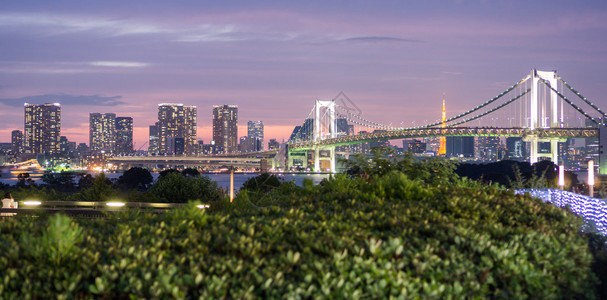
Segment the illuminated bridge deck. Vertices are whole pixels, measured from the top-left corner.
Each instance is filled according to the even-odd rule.
[[[450,128],[429,128],[409,129],[390,131],[386,131],[348,136],[344,136],[336,138],[326,139],[318,142],[306,141],[291,143],[288,148],[301,150],[310,149],[316,146],[334,146],[347,145],[382,140],[403,139],[425,137],[460,136],[489,136],[512,137],[519,137],[536,136],[541,139],[556,138],[583,138],[598,137],[598,129],[594,128],[540,128],[532,130],[525,128],[467,127],[454,127]]]

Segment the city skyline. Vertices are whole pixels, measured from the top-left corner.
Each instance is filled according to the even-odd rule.
[[[212,106],[226,103],[238,105],[241,120],[260,120],[264,122],[266,139],[287,139],[295,126],[302,125],[315,99],[329,100],[343,90],[360,107],[366,119],[389,124],[418,125],[439,120],[442,94],[446,93],[449,117],[486,101],[526,75],[530,69],[555,70],[601,108],[607,108],[607,102],[601,94],[607,72],[606,41],[602,37],[607,36],[607,4],[602,2],[539,1],[522,4],[510,1],[434,1],[344,2],[285,3],[278,1],[255,2],[233,1],[210,4],[186,1],[175,4],[155,0],[145,6],[115,1],[93,2],[63,1],[53,4],[41,1],[34,3],[7,2],[0,4],[0,37],[4,41],[0,53],[0,115],[4,122],[0,129],[0,141],[10,141],[12,130],[24,130],[23,125],[23,103],[61,103],[62,113],[61,135],[76,143],[88,142],[88,112],[110,111],[133,117],[136,149],[147,141],[149,126],[155,122],[158,103],[171,102],[187,103],[199,108],[197,138],[207,143],[212,139]],[[242,122],[237,130],[245,135],[247,123]]]

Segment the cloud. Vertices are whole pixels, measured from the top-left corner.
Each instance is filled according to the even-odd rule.
[[[96,61],[94,62],[90,62],[90,65],[94,66],[111,67],[126,67],[131,68],[136,67],[134,68],[141,67],[145,67],[149,65],[150,64],[138,62],[113,61]]]
[[[345,39],[342,41],[353,42],[398,42],[417,43],[421,43],[424,41],[412,39],[406,39],[393,37],[379,36],[361,36],[359,37],[353,37]]]
[[[80,96],[64,94],[48,94],[46,95],[41,95],[29,96],[18,98],[0,98],[0,103],[11,106],[17,107],[22,106],[26,103],[40,104],[47,103],[59,103],[63,105],[83,105],[106,106],[115,106],[125,104],[125,102],[121,100],[123,96],[115,96],[107,97],[96,95],[78,95]]]
[[[0,26],[7,28],[12,28],[30,26],[36,27],[52,34],[59,34],[97,30],[107,34],[117,36],[135,34],[168,33],[172,31],[154,24],[139,22],[134,22],[126,20],[107,19],[90,16],[84,16],[60,14],[19,13],[5,13],[0,15]]]

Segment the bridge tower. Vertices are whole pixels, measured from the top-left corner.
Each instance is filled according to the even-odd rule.
[[[316,100],[314,111],[314,133],[313,138],[314,142],[319,142],[324,139],[329,138],[336,138],[337,136],[336,116],[335,107],[335,100]],[[318,145],[314,147],[314,171],[317,172],[321,170],[321,162],[320,164],[321,153],[328,153],[330,164],[330,172],[336,172],[335,151],[335,146],[326,146],[322,147]]]
[[[539,117],[545,115],[547,102],[544,107],[540,107],[540,94],[539,85],[546,83],[556,90],[558,80],[556,71],[538,71],[534,69],[528,77],[531,81],[531,86],[529,116],[529,129],[533,130],[537,128],[555,128],[559,127],[558,110],[558,99],[556,91],[550,90],[550,108],[549,117]],[[525,141],[530,142],[530,164],[536,163],[540,157],[550,157],[552,162],[558,165],[558,146],[559,138],[553,138],[541,139],[537,136],[531,135],[526,137]],[[539,153],[539,142],[550,142],[551,153]],[[539,113],[544,111],[544,115]],[[547,119],[551,120],[549,123]]]

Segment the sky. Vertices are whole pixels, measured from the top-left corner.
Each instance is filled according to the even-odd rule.
[[[420,125],[440,120],[443,92],[446,96],[448,116],[458,114],[492,98],[530,73],[532,69],[555,70],[576,89],[600,107],[607,110],[607,100],[602,94],[607,82],[607,1],[540,0],[536,1],[467,0],[305,1],[153,1],[81,1],[0,1],[0,142],[9,142],[11,130],[23,130],[24,102],[37,104],[59,102],[62,106],[61,132],[71,141],[88,143],[88,118],[90,112],[111,113],[134,118],[135,148],[147,149],[148,127],[157,121],[158,103],[180,103],[198,106],[198,138],[208,144],[212,135],[212,105],[239,105],[239,136],[245,136],[248,120],[262,120],[265,126],[265,138],[287,139],[295,126],[302,124],[317,99],[330,100],[343,91],[361,110],[363,118],[384,124]]]

